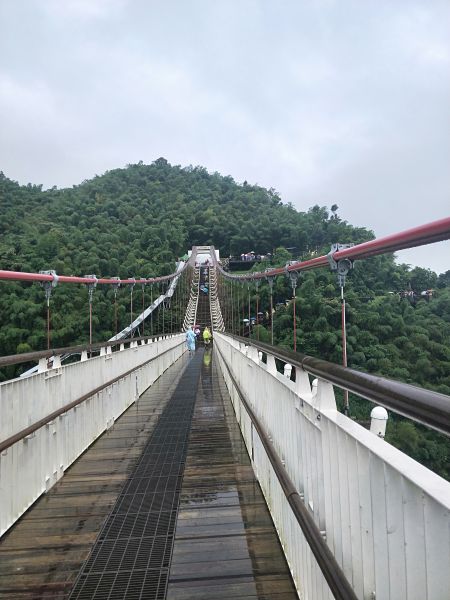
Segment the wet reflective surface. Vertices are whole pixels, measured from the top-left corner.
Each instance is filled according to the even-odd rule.
[[[74,582],[118,496],[142,452],[147,440],[177,384],[187,364],[187,356],[178,361],[118,419],[114,426],[95,442],[67,471],[64,476],[48,493],[43,495],[33,506],[0,541],[0,599],[11,600],[64,599],[68,598]]]
[[[203,354],[200,380],[189,443],[180,501],[167,595],[170,600],[259,599],[289,600],[297,598],[282,551],[260,489],[255,479],[224,383],[215,366],[210,348]],[[113,427],[88,449],[55,486],[35,504],[0,542],[0,598],[18,600],[68,598],[74,582],[116,500],[142,452],[146,443],[169,399],[182,377],[189,357],[185,356],[172,367],[117,421]]]
[[[202,373],[192,426],[181,496],[167,598],[171,600],[258,599],[290,600],[297,597],[275,530],[258,484],[254,476],[245,446],[237,424],[224,382],[211,358],[211,349],[206,349],[204,357]]]

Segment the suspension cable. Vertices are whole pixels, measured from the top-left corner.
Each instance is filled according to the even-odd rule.
[[[89,275],[85,276],[85,277],[88,282],[87,286],[88,290],[89,317],[89,344],[92,345],[92,314],[93,294],[96,287],[98,281],[95,275]]]
[[[151,336],[153,336],[153,309],[150,314],[150,322]],[[153,305],[153,282],[149,285],[151,285],[151,305]]]
[[[142,313],[144,313],[145,309],[145,284],[142,284]],[[142,335],[144,338],[145,334],[145,320],[143,317],[142,324]]]
[[[166,331],[166,327],[165,323],[166,317],[166,304],[163,299],[162,303],[163,311],[163,323],[162,332],[163,336]],[[165,284],[161,283],[161,295],[164,295],[164,285]]]
[[[256,294],[256,317],[255,324],[257,336],[257,340],[259,341],[259,286],[260,282],[258,279],[256,282],[255,280]]]
[[[344,367],[347,367],[347,354],[346,331],[346,305],[344,293],[344,286],[343,283],[340,287],[341,295],[341,313],[342,335],[342,363]],[[347,388],[344,391],[344,413],[347,417],[349,414],[349,394]]]
[[[250,338],[251,322],[251,309],[250,290],[250,284],[248,284],[248,333],[249,333],[248,337]]]
[[[172,335],[173,331],[173,295],[169,300],[169,306],[168,306],[170,313],[170,332]]]
[[[286,274],[290,281],[292,289],[293,316],[293,336],[294,342],[293,344],[295,353],[297,350],[297,345],[296,322],[296,292],[297,284],[299,273],[295,272],[289,272],[286,266]]]
[[[274,341],[273,326],[273,291],[274,277],[268,275],[267,280],[269,285],[270,297],[270,315],[271,337],[271,344],[273,345]]]
[[[232,330],[235,334],[236,332],[236,304],[237,306],[236,288],[233,281],[232,283],[231,281],[232,293],[232,321],[233,325]]]
[[[241,297],[242,301],[242,331],[243,331],[242,335],[245,336],[245,284],[244,282],[240,282],[242,283],[242,293]]]
[[[136,280],[134,278],[130,284],[129,283],[130,287],[130,326],[133,322],[133,293]]]
[[[118,331],[118,311],[117,296],[120,285],[119,280],[119,278],[114,278],[117,282],[113,285],[114,299],[114,326],[115,334],[117,337]]]

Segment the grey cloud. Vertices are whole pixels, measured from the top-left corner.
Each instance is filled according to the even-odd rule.
[[[0,124],[2,132],[0,168],[13,179],[60,186],[71,185],[109,169],[139,160],[149,162],[162,155],[175,164],[201,164],[212,170],[277,189],[283,198],[303,210],[314,204],[339,204],[342,217],[355,224],[368,226],[380,236],[447,215],[449,206],[450,7],[444,0],[362,3],[357,0],[324,0],[276,3],[265,1],[214,3],[206,1],[156,3],[142,0],[3,0],[0,6]],[[423,258],[413,253],[422,264],[442,271],[450,268],[444,253],[437,250]]]

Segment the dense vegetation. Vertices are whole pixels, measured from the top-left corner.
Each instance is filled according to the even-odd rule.
[[[40,185],[21,186],[0,174],[0,268],[8,270],[33,271],[54,269],[61,274],[131,277],[160,275],[173,272],[176,259],[193,245],[214,244],[224,256],[253,250],[263,255],[277,248],[272,264],[282,264],[294,256],[283,248],[292,248],[296,259],[328,252],[331,243],[361,242],[374,237],[370,231],[352,226],[338,217],[336,206],[332,211],[316,206],[305,212],[298,212],[290,205],[283,204],[275,191],[247,184],[239,185],[231,178],[209,173],[202,168],[172,166],[163,158],[150,165],[138,164],[115,170],[69,189],[43,191]],[[348,327],[348,362],[352,367],[427,387],[450,395],[450,272],[439,276],[428,270],[397,265],[390,254],[357,263],[348,278],[346,288]],[[305,274],[298,286],[297,347],[301,352],[341,362],[340,297],[334,274],[324,269]],[[0,347],[2,355],[45,348],[46,340],[44,291],[38,285],[0,282]],[[83,287],[58,285],[52,295],[52,345],[61,346],[87,341],[88,333],[87,291]],[[446,477],[450,477],[448,441],[401,419],[390,419],[389,440]],[[96,289],[94,304],[94,340],[106,339],[114,333],[113,291]],[[277,309],[274,325],[276,343],[293,348],[291,304]],[[398,292],[410,288],[419,291],[431,288],[437,290],[430,301],[419,300],[415,306],[399,297]],[[119,328],[129,323],[129,290],[119,290]],[[287,279],[277,278],[274,291],[275,302],[283,302],[292,295]],[[352,416],[362,420],[368,417],[367,404],[351,398]],[[262,311],[268,310],[269,300],[267,285],[259,289]],[[268,329],[259,325],[261,339],[268,339]]]
[[[450,395],[450,287],[448,283],[448,274],[438,277],[430,271],[418,268],[411,270],[405,265],[396,265],[392,256],[380,256],[356,263],[354,270],[348,276],[345,288],[347,325],[347,341],[348,363],[350,367],[424,387]],[[323,358],[338,363],[342,362],[341,309],[340,292],[335,275],[324,269],[305,273],[298,283],[296,307],[297,350],[306,354]],[[388,423],[387,440],[444,477],[450,480],[450,445],[448,439],[406,420],[391,414]],[[287,278],[278,278],[274,286],[274,305],[278,304],[274,319],[274,343],[289,350],[293,348],[293,303],[284,301],[292,297],[292,291]],[[248,286],[234,286],[234,315],[230,305],[231,291],[227,289],[225,311],[229,327],[237,328],[237,314],[248,316]],[[368,423],[373,405],[350,394],[350,415],[362,423]],[[414,304],[391,291],[409,289],[409,284],[420,291],[434,287],[434,295],[430,300],[418,299]],[[253,330],[252,336],[270,343],[270,324],[266,317],[264,326],[260,325]],[[264,312],[270,305],[268,285],[262,284],[258,291],[258,304]],[[283,249],[278,249],[274,261],[277,266],[284,265],[291,256]],[[251,315],[256,313],[256,289],[251,285],[250,294]],[[342,397],[338,397],[338,404],[343,408]],[[265,265],[257,265],[254,270],[261,270]]]
[[[159,159],[150,166],[139,164],[112,171],[69,189],[42,191],[41,186],[21,186],[0,174],[0,198],[2,218],[0,222],[0,265],[7,270],[34,271],[54,269],[58,274],[133,277],[167,274],[174,270],[174,260],[193,245],[214,243],[224,256],[250,249],[264,253],[278,246],[296,247],[310,253],[338,236],[344,241],[361,241],[370,237],[370,233],[327,218],[318,206],[307,213],[299,213],[291,206],[282,204],[276,193],[257,186],[237,185],[232,178],[208,173],[203,167],[183,168],[169,165],[165,159]],[[0,346],[3,355],[46,347],[44,294],[40,287],[10,283],[0,283],[0,315],[6,326],[0,330]],[[87,289],[59,285],[52,294],[53,346],[60,346],[86,341],[87,329]],[[113,334],[112,291],[97,290],[95,294],[94,317],[94,339],[104,339]],[[119,294],[119,324],[125,327],[128,316],[129,293],[122,289]]]

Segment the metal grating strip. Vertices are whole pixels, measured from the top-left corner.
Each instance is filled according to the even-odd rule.
[[[125,484],[90,553],[77,578],[69,598],[73,600],[113,600],[118,599],[141,600],[165,600],[180,493],[192,418],[199,380],[203,351],[198,351],[190,361],[171,399],[164,410],[131,475]]]

